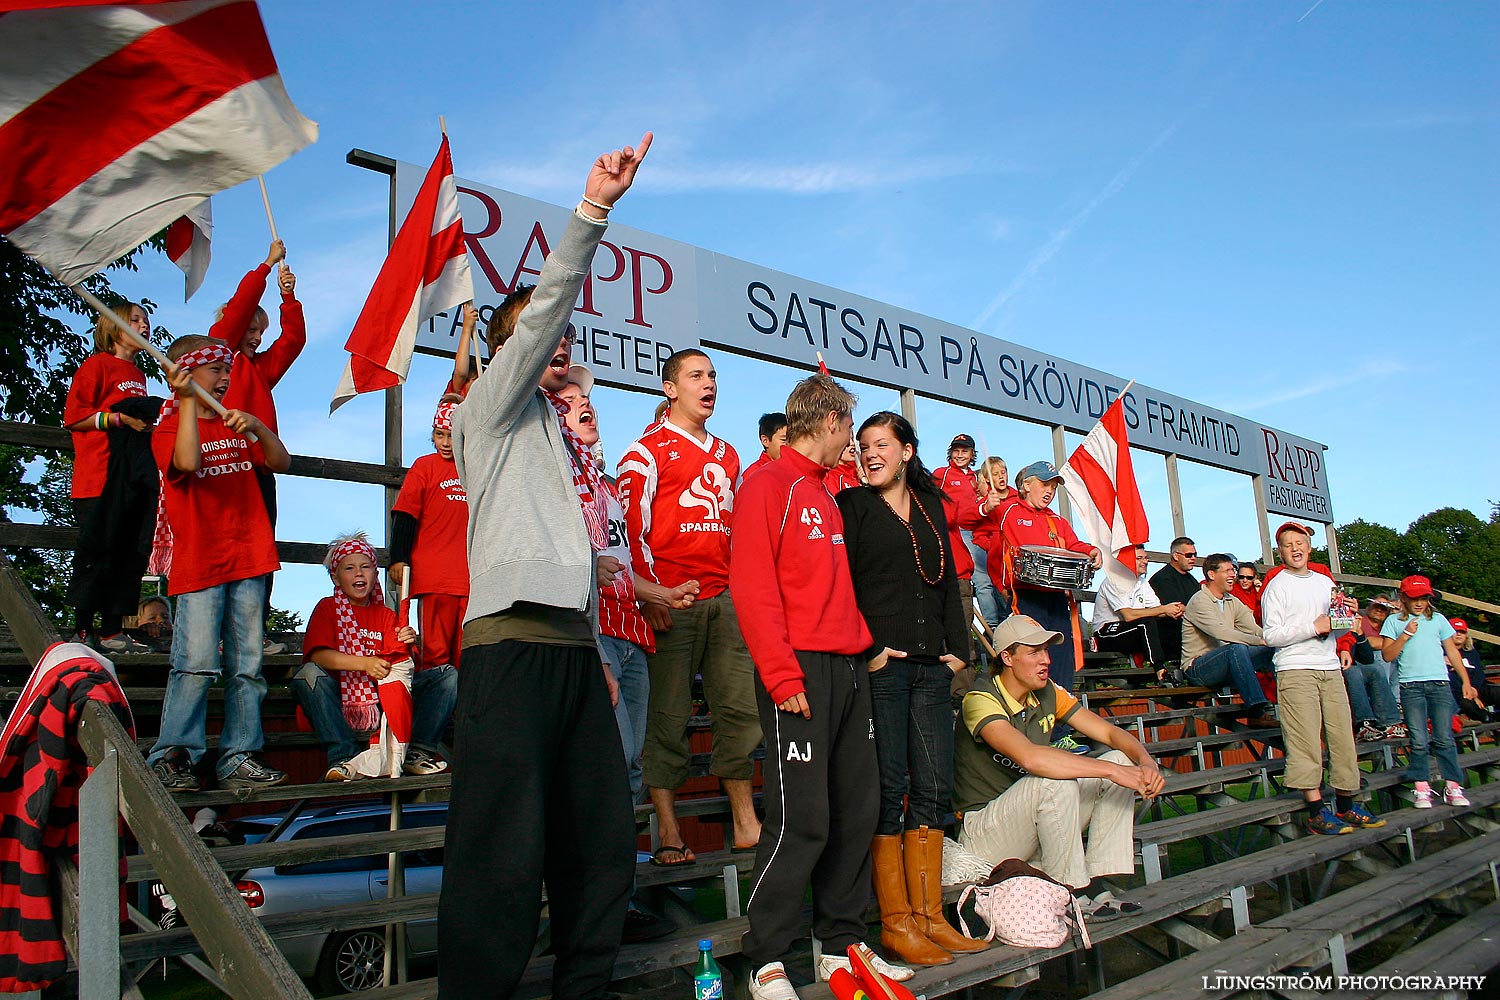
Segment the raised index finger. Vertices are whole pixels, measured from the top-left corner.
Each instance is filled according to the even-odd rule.
[[[640,142],[632,151],[628,146],[624,153],[628,158],[632,158],[636,161],[643,159],[649,150],[654,139],[654,135],[650,130],[644,133]]]

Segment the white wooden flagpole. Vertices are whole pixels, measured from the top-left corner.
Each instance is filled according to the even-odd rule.
[[[264,205],[273,242],[279,240],[263,174],[258,179],[260,191],[262,195]]]

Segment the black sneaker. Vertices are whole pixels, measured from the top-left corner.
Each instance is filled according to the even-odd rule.
[[[627,910],[622,938],[622,944],[640,943],[660,939],[672,933],[676,926],[670,921],[640,909],[632,907]]]
[[[151,765],[152,772],[167,790],[173,792],[197,792],[200,788],[200,783],[191,766],[189,755],[185,749],[178,747],[170,748],[160,759]]]
[[[265,764],[252,756],[246,756],[235,770],[228,775],[219,779],[219,785],[224,788],[248,788],[269,787],[282,783],[287,777],[286,773]]]

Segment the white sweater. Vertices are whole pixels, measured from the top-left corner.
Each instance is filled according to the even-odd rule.
[[[1334,636],[1315,637],[1314,619],[1329,613],[1334,582],[1320,573],[1309,571],[1299,576],[1290,570],[1282,570],[1264,587],[1261,603],[1265,642],[1275,648],[1273,659],[1277,671],[1297,669],[1340,670]]]

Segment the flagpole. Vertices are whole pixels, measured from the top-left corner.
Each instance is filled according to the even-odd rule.
[[[87,303],[112,322],[124,335],[152,357],[161,365],[164,371],[173,371],[177,367],[157,347],[141,336],[117,313],[80,284],[71,287]],[[219,400],[196,382],[190,382],[198,399],[222,417],[227,416],[228,411]],[[259,440],[254,434],[246,432],[245,435],[252,443]]]
[[[477,321],[474,333],[470,337],[472,352],[477,374],[483,375],[483,367],[480,350],[478,343],[479,332],[477,328]]]
[[[262,195],[263,201],[273,242],[279,241],[266,186],[263,175],[259,175],[258,179],[260,191]]]

